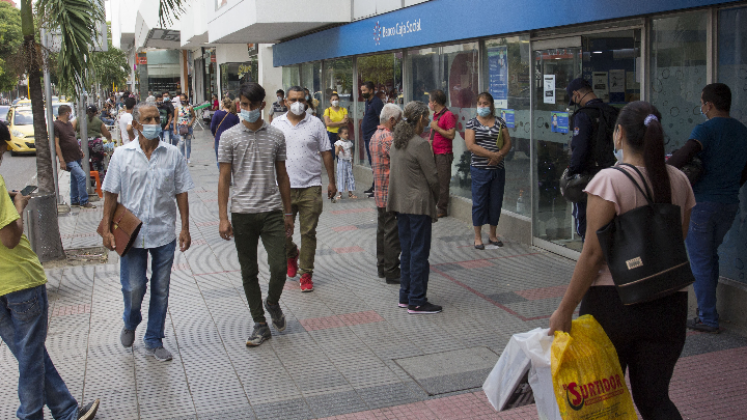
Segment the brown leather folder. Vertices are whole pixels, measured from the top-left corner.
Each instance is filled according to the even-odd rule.
[[[120,256],[124,256],[129,251],[137,237],[142,226],[142,222],[124,206],[118,203],[113,217],[112,217],[110,229],[114,236],[115,242],[115,250]],[[96,232],[103,237],[104,227],[102,220]]]

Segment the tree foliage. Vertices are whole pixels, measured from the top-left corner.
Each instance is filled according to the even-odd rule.
[[[0,91],[10,91],[17,85],[22,67],[13,65],[18,56],[19,48],[23,41],[23,37],[21,23],[20,11],[8,3],[0,2]]]

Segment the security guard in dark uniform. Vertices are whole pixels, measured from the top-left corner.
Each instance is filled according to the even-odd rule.
[[[610,111],[616,115],[617,111],[605,103],[595,95],[590,84],[581,77],[572,81],[566,88],[570,101],[569,105],[577,105],[581,107],[573,115],[572,123],[573,131],[573,137],[571,143],[571,157],[569,167],[569,175],[594,173],[604,167],[611,166],[608,160],[609,157],[605,158],[605,163],[599,162],[596,146],[597,133],[599,129],[599,116],[602,111]],[[576,221],[576,232],[585,241],[586,227],[586,200],[574,203],[573,215]]]

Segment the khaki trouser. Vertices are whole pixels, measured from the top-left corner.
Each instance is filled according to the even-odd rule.
[[[439,154],[435,155],[435,159],[440,189],[439,200],[437,204],[438,214],[443,215],[447,214],[448,209],[451,172],[451,168],[453,160],[453,156],[452,152],[447,154]]]
[[[291,237],[286,239],[286,248],[287,258],[296,258],[300,253],[299,270],[299,274],[313,273],[315,255],[317,244],[316,231],[319,219],[323,209],[322,186],[316,186],[305,188],[292,188],[290,193],[291,199],[292,210],[294,221],[297,214],[299,219],[301,238],[301,246],[300,250]]]
[[[399,256],[401,251],[399,238],[398,225],[396,218],[395,213],[386,211],[386,208],[377,208],[378,214],[377,239],[377,266],[379,274],[387,279],[400,279],[400,263]]]

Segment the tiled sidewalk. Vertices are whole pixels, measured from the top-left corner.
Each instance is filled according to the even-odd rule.
[[[146,319],[138,330],[134,352],[119,345],[122,305],[116,254],[111,254],[109,264],[49,270],[50,326],[47,348],[74,396],[82,400],[103,399],[99,419],[425,419],[537,419],[534,405],[503,413],[494,412],[479,388],[512,334],[546,326],[572,274],[573,262],[538,249],[511,244],[499,250],[475,251],[470,244],[472,227],[449,217],[434,224],[429,300],[444,306],[443,314],[414,316],[397,307],[397,286],[387,285],[375,276],[375,211],[372,199],[346,200],[333,204],[327,200],[319,226],[314,293],[301,294],[296,281],[288,281],[281,301],[289,327],[258,348],[245,348],[245,340],[253,326],[243,291],[235,247],[218,236],[217,174],[211,140],[202,134],[193,143],[194,159],[190,168],[198,189],[190,194],[190,222],[193,246],[187,253],[177,252],[172,279],[166,345],[175,355],[174,361],[162,363],[138,353]],[[741,419],[747,411],[747,339],[727,332],[718,336],[691,334],[675,373],[670,394],[686,418]],[[65,247],[99,246],[100,241],[95,232],[101,210],[79,211],[59,219]],[[0,419],[12,419],[17,406],[15,360],[3,344],[0,348],[0,371],[5,379],[0,383]],[[268,275],[265,251],[260,247],[260,280],[265,291]]]

